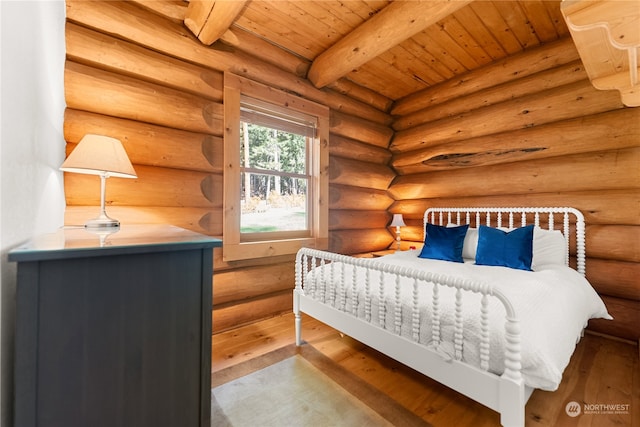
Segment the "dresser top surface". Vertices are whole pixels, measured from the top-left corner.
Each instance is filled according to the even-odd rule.
[[[71,258],[81,256],[103,256],[174,250],[183,250],[221,247],[222,240],[170,225],[123,225],[116,229],[100,231],[87,229],[83,227],[63,227],[54,232],[37,236],[9,252],[9,261],[37,261],[51,259]]]

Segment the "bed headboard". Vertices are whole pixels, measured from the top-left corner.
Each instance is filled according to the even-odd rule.
[[[586,271],[585,238],[585,224],[583,214],[575,208],[561,207],[474,207],[452,208],[434,207],[426,210],[424,216],[424,228],[425,232],[427,223],[445,226],[450,223],[461,224],[469,224],[476,227],[482,224],[489,226],[510,228],[526,226],[530,224],[551,230],[560,230],[565,237],[566,247],[565,262],[569,267],[569,254],[571,243],[575,242],[577,262],[576,270],[584,276]]]

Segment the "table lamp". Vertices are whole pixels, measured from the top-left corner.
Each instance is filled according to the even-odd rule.
[[[84,228],[95,229],[103,229],[116,228],[120,226],[120,222],[108,216],[105,209],[106,179],[110,177],[129,178],[138,178],[121,142],[117,139],[101,135],[87,134],[81,140],[76,147],[69,155],[60,168],[63,171],[77,173],[97,175],[101,177],[101,210],[99,216],[86,222]]]
[[[400,234],[400,227],[401,227],[406,225],[403,220],[403,215],[401,214],[394,214],[393,217],[392,221],[390,225],[396,227],[396,232],[397,250],[400,250],[400,241],[401,243]]]

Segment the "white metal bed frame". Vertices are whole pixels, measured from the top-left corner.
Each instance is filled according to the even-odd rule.
[[[293,309],[295,317],[296,344],[301,346],[301,313],[305,313],[439,382],[500,413],[502,426],[525,426],[524,408],[533,390],[524,384],[521,373],[520,332],[518,316],[509,300],[500,292],[487,283],[453,278],[420,270],[384,264],[372,259],[351,257],[323,251],[304,248],[298,252],[296,259],[295,288],[293,294]],[[346,291],[339,294],[329,291],[334,297],[332,301],[325,301],[325,292],[313,292],[305,281],[309,270],[319,264],[325,266],[335,262],[346,263],[357,267],[384,272],[385,283],[395,282],[397,300],[401,297],[398,289],[400,277],[414,277],[414,301],[412,325],[413,340],[400,335],[400,310],[388,314],[394,317],[394,330],[384,329],[374,323],[370,311],[364,319],[345,309]],[[486,225],[514,227],[516,218],[520,216],[519,227],[529,224],[540,225],[541,216],[548,221],[548,229],[556,230],[556,216],[560,216],[566,243],[565,263],[569,265],[570,238],[576,239],[577,272],[585,275],[585,225],[582,213],[574,208],[543,208],[429,208],[424,215],[424,223],[430,222],[438,225],[475,223],[476,228],[483,220]],[[420,319],[417,304],[417,286],[429,281],[435,285],[431,302],[433,323],[432,340],[437,343],[441,342],[438,311],[438,285],[456,288],[454,339],[455,358],[446,361],[433,349],[419,342]],[[465,292],[482,293],[481,321],[480,368],[466,363],[462,360],[462,297]],[[488,327],[488,301],[490,297],[497,298],[505,308],[505,368],[502,376],[489,372]],[[330,267],[329,274],[342,274]],[[571,236],[571,224],[575,224],[575,234]],[[365,310],[371,310],[370,306],[365,303]]]

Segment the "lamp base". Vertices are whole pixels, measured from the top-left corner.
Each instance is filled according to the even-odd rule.
[[[103,213],[98,217],[94,219],[90,220],[85,223],[85,228],[92,229],[112,229],[120,227],[120,222],[107,216],[107,215]]]

